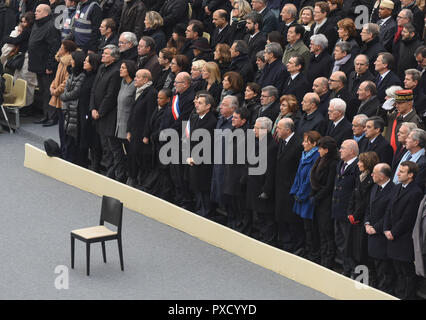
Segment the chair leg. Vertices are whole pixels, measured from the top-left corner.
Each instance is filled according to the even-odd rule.
[[[86,244],[86,257],[87,261],[86,259],[87,271],[87,276],[89,276],[90,272],[90,244],[88,241]]]
[[[75,244],[75,239],[71,234],[71,268],[74,269],[74,260]]]
[[[122,245],[121,238],[119,238],[117,239],[118,243],[118,247],[120,260],[121,270],[124,271],[123,254],[122,249]]]
[[[105,245],[105,241],[102,241],[101,243],[102,247],[102,251],[104,263],[108,262],[106,260],[106,254]]]

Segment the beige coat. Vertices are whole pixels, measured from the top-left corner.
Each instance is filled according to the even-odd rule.
[[[52,82],[50,87],[53,92],[49,104],[50,105],[57,108],[61,108],[62,104],[60,99],[60,95],[64,92],[66,82],[68,78],[68,73],[67,68],[71,63],[71,54],[66,54],[60,57],[58,55],[54,56],[59,63],[55,77],[55,78]]]

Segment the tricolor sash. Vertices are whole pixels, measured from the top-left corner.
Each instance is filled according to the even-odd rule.
[[[178,95],[175,95],[172,100],[172,113],[175,121],[176,120],[179,118],[180,114],[179,103],[179,99]]]
[[[186,138],[188,138],[189,140],[190,136],[190,122],[188,119],[187,124],[185,130]]]

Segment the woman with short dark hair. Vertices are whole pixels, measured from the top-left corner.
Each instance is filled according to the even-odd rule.
[[[255,82],[250,82],[248,83],[247,83],[245,91],[244,96],[245,101],[243,105],[249,111],[250,115],[248,123],[251,129],[254,125],[256,120],[259,113],[259,109],[261,108],[260,100],[261,92],[261,88],[259,84]]]
[[[319,264],[330,269],[334,266],[335,252],[334,234],[333,223],[331,215],[332,196],[336,171],[336,167],[339,160],[337,144],[335,140],[328,136],[324,136],[318,142],[318,151],[319,155],[312,168],[310,174],[310,179],[311,187],[310,200],[314,206],[313,225],[316,230],[312,231],[319,233],[319,247],[313,240],[313,248],[311,256],[312,261],[321,263]]]
[[[244,104],[244,96],[242,91],[243,89],[244,81],[241,75],[238,73],[234,71],[230,71],[226,73],[225,72],[222,83],[223,89],[221,95],[220,102],[223,98],[228,95],[232,95],[237,97],[240,105]]]

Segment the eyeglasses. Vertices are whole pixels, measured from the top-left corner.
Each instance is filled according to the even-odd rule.
[[[128,41],[120,41],[119,40],[118,45],[122,45],[128,43]]]
[[[407,19],[407,17],[399,16],[397,16],[397,19]]]
[[[272,96],[261,95],[261,97],[266,98],[268,98]]]

